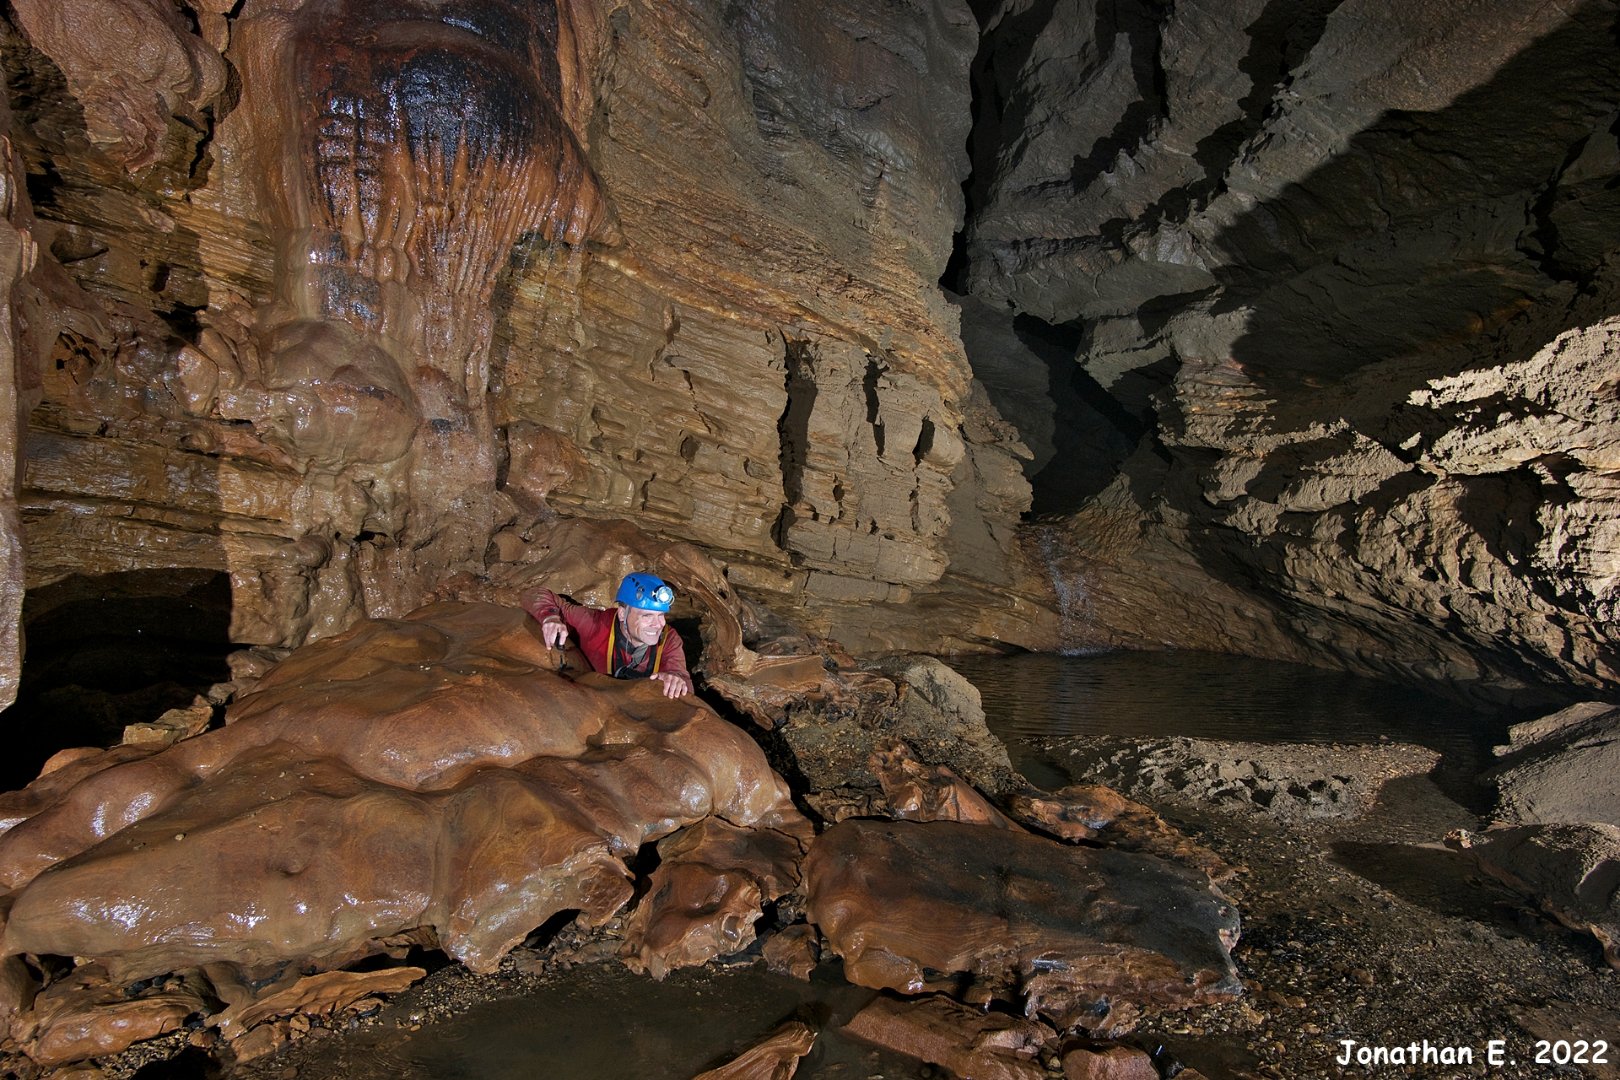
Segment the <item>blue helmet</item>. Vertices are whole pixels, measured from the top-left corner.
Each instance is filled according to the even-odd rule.
[[[658,612],[669,612],[674,598],[674,590],[656,575],[638,572],[627,575],[620,584],[614,601],[636,609]]]

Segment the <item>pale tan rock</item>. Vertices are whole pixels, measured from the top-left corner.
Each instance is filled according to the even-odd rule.
[[[200,733],[207,728],[213,717],[213,705],[199,697],[192,706],[167,710],[152,723],[139,723],[126,726],[121,740],[123,744],[158,748]]]
[[[15,482],[0,487],[0,705],[10,705],[19,689],[22,646],[20,632],[25,575],[22,528]],[[34,261],[36,250],[26,219],[18,221],[27,185],[10,153],[10,139],[3,144],[8,153],[0,171],[0,198],[9,210],[6,221],[0,224],[0,315],[6,325],[14,325],[17,287]],[[0,336],[0,475],[15,476],[21,472],[22,440],[25,429],[26,374],[26,346],[9,333]],[[0,125],[9,131],[11,120],[10,105],[0,104]]]
[[[1620,827],[1620,758],[1617,754],[1616,733],[1620,726],[1620,711],[1604,703],[1591,702],[1575,705],[1544,718],[1516,725],[1509,731],[1510,744],[1496,749],[1500,761],[1481,778],[1497,788],[1496,818],[1517,824],[1602,822]]]
[[[1447,836],[1447,844],[1466,853],[1485,873],[1534,900],[1547,913],[1572,930],[1591,933],[1600,943],[1606,963],[1620,970],[1620,827],[1604,823],[1553,823],[1501,827],[1474,834],[1460,829]]]
[[[1014,787],[1014,774],[1004,744],[989,731],[976,688],[936,658],[900,654],[850,671],[837,657],[806,644],[809,655],[786,659],[760,658],[752,672],[721,676],[713,685],[765,727],[779,730],[811,792],[825,792],[840,788],[879,788],[880,780],[873,766],[875,750],[894,739],[904,741],[924,767],[943,766],[985,792],[1000,794]]]
[[[760,1042],[726,1064],[696,1075],[692,1080],[788,1080],[795,1075],[799,1062],[813,1047],[817,1033],[807,1024],[791,1020]]]

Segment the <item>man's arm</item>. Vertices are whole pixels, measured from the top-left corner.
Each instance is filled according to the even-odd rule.
[[[660,683],[666,697],[679,698],[692,693],[693,685],[692,679],[687,669],[683,641],[673,628],[666,625],[663,631],[662,653],[658,667],[652,678]]]
[[[548,589],[538,588],[522,594],[519,601],[521,607],[540,623],[544,642],[548,647],[561,648],[566,641],[569,629],[580,630],[578,622],[589,609],[565,599]]]

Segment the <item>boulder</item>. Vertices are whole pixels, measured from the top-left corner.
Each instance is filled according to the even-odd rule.
[[[808,981],[819,960],[819,940],[813,928],[805,923],[793,923],[767,938],[762,947],[762,957],[767,968],[776,973]]]
[[[818,664],[798,697],[783,701],[770,724],[792,755],[794,765],[811,793],[846,788],[877,790],[883,784],[874,767],[874,753],[893,740],[902,740],[924,766],[944,766],[992,798],[1021,785],[1002,742],[988,729],[978,690],[968,681],[936,658],[906,655],[886,658],[860,670]],[[735,692],[721,687],[730,698]]]
[[[1241,988],[1230,953],[1239,935],[1239,915],[1201,873],[1153,856],[1104,848],[1077,848],[1025,832],[949,822],[849,820],[834,826],[816,840],[805,863],[806,914],[842,960],[846,977],[857,984],[909,994],[956,989],[973,1004],[998,999],[1019,1003],[1028,1016],[1043,1015],[1063,1028],[1099,1029],[1116,1010],[1149,1005],[1182,1007],[1234,997]]]
[[[1218,855],[1175,829],[1149,808],[1101,784],[1075,784],[1050,793],[1032,789],[1011,796],[1008,809],[1015,819],[1024,825],[1069,842],[1097,841],[1127,850],[1142,851],[1200,868],[1215,882],[1228,881],[1237,871]]]
[[[1602,702],[1576,704],[1549,716],[1513,726],[1509,733],[1509,743],[1495,750],[1502,761],[1481,778],[1495,783],[1498,791],[1497,817],[1518,824],[1600,822],[1620,827],[1620,709]]]
[[[702,965],[710,959],[739,952],[755,941],[755,921],[760,917],[763,904],[788,892],[799,884],[798,867],[809,839],[808,828],[796,836],[781,831],[744,829],[709,817],[658,842],[659,864],[650,876],[647,896],[639,903],[626,924],[625,957],[630,967],[661,980],[672,968]]]
[[[1043,1024],[998,1012],[985,1013],[938,994],[908,1001],[882,994],[859,1012],[842,1028],[843,1033],[860,1040],[947,1070],[950,1075],[995,1080],[1043,1080],[1045,1073],[1036,1058],[1039,1049],[1056,1034]]]
[[[1134,1047],[1122,1046],[1078,1047],[1067,1050],[1061,1057],[1065,1080],[1158,1080],[1159,1073],[1148,1054]],[[1180,1076],[1188,1075],[1184,1069]]]
[[[870,764],[881,785],[892,815],[899,820],[922,821],[947,820],[1007,829],[1019,827],[999,811],[981,794],[945,766],[927,766],[918,761],[907,744],[897,738],[881,742],[874,750]]]
[[[1571,929],[1592,934],[1601,944],[1608,965],[1620,970],[1620,827],[1607,824],[1534,824],[1493,829],[1476,835],[1460,829],[1446,838],[1450,846],[1467,852],[1485,873],[1535,900],[1543,910]]]

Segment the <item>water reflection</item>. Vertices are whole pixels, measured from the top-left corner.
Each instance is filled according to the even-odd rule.
[[[615,964],[581,967],[534,991],[477,1003],[447,1020],[427,1023],[414,1032],[400,1029],[419,1006],[406,994],[386,1008],[381,1024],[355,1032],[335,1055],[330,1050],[298,1065],[300,1080],[532,1080],[640,1080],[690,1077],[741,1052],[788,1019],[802,1017],[823,1031],[796,1075],[803,1080],[919,1077],[918,1064],[840,1038],[836,1029],[874,996],[874,992],[845,984],[835,963],[822,965],[809,983],[770,974],[760,966],[678,971],[660,983]]]
[[[1176,652],[1116,652],[1077,656],[1030,654],[1008,657],[950,657],[946,661],[980,690],[990,728],[1007,743],[1015,765],[1040,784],[1052,780],[1037,749],[1048,740],[1080,736],[1159,737],[1183,736],[1237,741],[1311,744],[1405,742],[1429,747],[1442,753],[1442,769],[1453,775],[1473,775],[1490,757],[1491,746],[1505,741],[1507,725],[1526,717],[1485,711],[1409,687],[1306,666],[1220,654],[1180,651]]]

